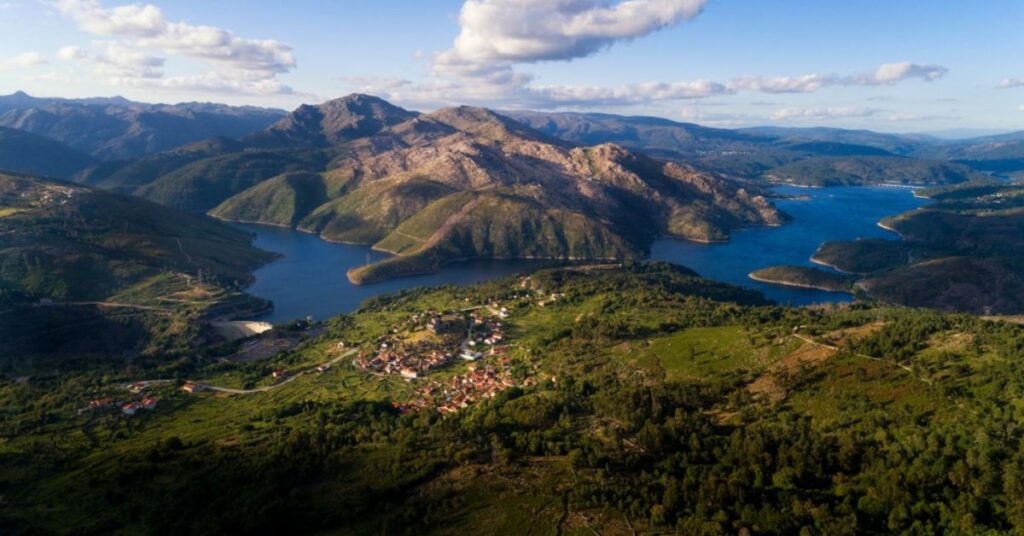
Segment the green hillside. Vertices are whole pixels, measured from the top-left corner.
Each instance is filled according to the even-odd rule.
[[[814,267],[796,266],[775,266],[757,270],[751,273],[749,277],[757,281],[782,285],[830,291],[851,292],[855,278],[846,275],[822,270]]]
[[[269,178],[288,172],[322,170],[323,161],[321,156],[314,152],[274,151],[242,151],[200,160],[174,170],[136,189],[134,194],[161,204],[186,211],[205,212],[215,207],[226,199]]]
[[[252,247],[249,235],[202,216],[181,213],[149,202],[68,183],[56,182],[25,175],[0,174],[0,301],[5,349],[16,341],[23,341],[26,348],[57,341],[44,341],[18,331],[23,322],[36,327],[59,322],[61,314],[79,318],[91,311],[96,321],[109,321],[109,314],[132,313],[170,318],[186,310],[197,313],[234,302],[242,308],[263,307],[239,291],[249,281],[251,270],[273,257]],[[132,351],[132,346],[121,346],[121,351]],[[73,343],[83,332],[65,341]]]
[[[359,312],[333,319],[304,344],[257,362],[229,361],[209,349],[177,361],[33,371],[29,380],[0,380],[7,416],[0,424],[4,447],[0,452],[0,527],[16,533],[63,533],[516,534],[1006,534],[1024,529],[1020,419],[1023,327],[1005,320],[864,306],[792,309],[769,306],[755,293],[700,279],[685,269],[655,264],[615,268],[595,266],[551,270],[467,288],[423,289],[371,300]],[[457,345],[462,338],[431,334],[422,324],[431,312],[470,308],[489,325],[504,306],[502,350],[471,363],[458,360],[424,372],[415,381],[359,368],[359,360],[376,354],[385,340],[399,352],[424,344]],[[126,417],[118,407],[77,410],[108,395],[120,401],[159,397],[157,407]],[[181,382],[190,379],[202,385],[240,389],[239,394],[182,391]],[[123,384],[146,378],[173,378],[134,396]],[[274,369],[288,369],[288,381],[270,378]]]
[[[960,164],[903,157],[889,156],[856,156],[854,157],[815,157],[790,163],[765,172],[764,177],[772,181],[811,186],[827,186],[889,184],[909,184],[920,185],[960,183],[984,178],[983,174]]]
[[[0,170],[29,173],[59,178],[67,178],[92,164],[96,161],[90,156],[51,139],[25,132],[0,126]]]

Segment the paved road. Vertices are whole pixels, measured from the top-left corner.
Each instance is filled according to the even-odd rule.
[[[295,380],[300,376],[314,372],[318,366],[328,365],[332,366],[343,360],[357,353],[357,349],[350,349],[324,364],[305,369],[294,374],[275,384],[249,389],[237,389],[218,386],[192,381],[186,380],[187,383],[193,383],[205,390],[230,394],[249,394],[263,392],[267,392],[283,386]],[[137,383],[141,383],[147,385],[175,382],[177,380],[169,379],[151,379],[134,382],[129,382],[126,386]]]
[[[231,394],[249,394],[263,392],[267,392],[283,386],[295,380],[301,376],[315,371],[318,366],[328,365],[332,366],[345,359],[357,353],[357,349],[350,349],[324,364],[297,372],[289,376],[283,380],[274,384],[250,389],[239,389],[229,388],[205,384],[198,382],[192,382],[206,390]]]

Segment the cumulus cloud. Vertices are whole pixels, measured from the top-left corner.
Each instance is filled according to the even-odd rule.
[[[1013,78],[1006,78],[999,83],[998,87],[1001,89],[1006,89],[1020,87],[1024,87],[1024,80]]]
[[[0,68],[23,68],[32,67],[48,63],[47,58],[42,54],[35,52],[29,52],[7,58],[0,58]]]
[[[61,59],[93,62],[95,73],[118,85],[149,85],[162,88],[207,91],[211,90],[261,94],[274,93],[292,93],[291,89],[280,82],[276,76],[288,72],[297,65],[292,47],[277,41],[242,38],[224,29],[168,20],[157,6],[150,4],[132,4],[108,8],[103,7],[98,0],[56,0],[55,5],[58,11],[74,20],[81,29],[93,34],[116,39],[113,43],[103,43],[99,52],[85,51],[78,47],[66,47],[57,54]],[[165,79],[161,69],[166,59],[144,51],[155,51],[165,56],[179,56],[201,60],[214,68],[204,73]]]
[[[437,54],[434,59],[436,67],[443,71],[471,69],[498,64],[529,63],[548,60],[567,60],[589,56],[619,41],[634,39],[693,18],[701,12],[707,0],[624,0],[612,3],[598,0],[466,0],[459,15],[460,31],[451,49]]]

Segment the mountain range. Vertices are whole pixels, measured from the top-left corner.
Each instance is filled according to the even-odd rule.
[[[642,257],[655,236],[665,235],[706,242],[727,240],[732,230],[751,225],[780,225],[787,218],[769,202],[765,187],[775,182],[818,186],[889,183],[920,185],[974,183],[993,172],[1014,174],[1024,136],[1010,134],[951,142],[923,135],[903,135],[824,128],[775,128],[719,129],[655,118],[573,113],[501,112],[462,106],[425,114],[401,108],[376,97],[355,94],[318,105],[303,105],[292,112],[206,104],[144,105],[120,98],[76,100],[42,99],[17,94],[0,98],[0,123],[18,127],[0,131],[0,167],[61,177],[73,175],[75,182],[144,198],[172,208],[211,214],[221,219],[288,226],[315,233],[328,240],[371,245],[396,256],[348,274],[355,283],[434,271],[450,261],[471,258],[617,259]]]
[[[783,217],[754,186],[680,164],[661,161],[611,143],[585,148],[546,135],[506,116],[482,108],[456,107],[425,114],[408,111],[374,97],[355,95],[316,106],[303,106],[271,126],[234,144],[225,140],[201,144],[123,164],[102,166],[80,176],[78,180],[135,194],[169,206],[192,211],[208,211],[219,218],[299,227],[333,241],[370,244],[397,257],[349,275],[355,281],[362,282],[434,270],[451,260],[469,258],[621,258],[642,256],[653,237],[663,234],[704,241],[726,240],[732,229],[749,225],[781,224]]]
[[[150,104],[135,102],[123,98],[69,99],[38,98],[19,92],[14,94],[0,97],[0,127],[7,127],[46,137],[100,160],[132,159],[218,136],[237,138],[262,129],[284,116],[284,111],[252,107],[236,107],[213,103]],[[0,153],[7,149],[0,145]]]

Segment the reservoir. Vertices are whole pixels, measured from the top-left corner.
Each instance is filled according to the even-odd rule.
[[[763,284],[750,280],[746,275],[757,269],[780,264],[811,265],[809,258],[823,241],[873,237],[897,239],[896,235],[877,226],[879,219],[923,205],[927,201],[914,197],[909,189],[888,187],[837,187],[817,189],[779,187],[774,190],[780,195],[804,198],[776,200],[777,206],[794,218],[783,227],[758,227],[735,231],[729,243],[707,245],[667,238],[657,240],[651,247],[651,258],[684,265],[709,278],[753,288],[780,303],[796,305],[824,302],[848,301],[852,298],[846,294]],[[449,284],[466,285],[536,269],[545,265],[544,261],[477,260],[451,264],[438,273],[358,286],[348,283],[346,270],[387,257],[367,247],[326,242],[313,235],[285,228],[259,225],[236,224],[256,235],[255,246],[284,256],[254,272],[255,281],[248,292],[275,302],[274,310],[256,319],[276,323],[312,316],[318,320],[357,309],[360,303],[373,296],[417,287]]]
[[[775,193],[792,198],[775,200],[776,206],[792,217],[792,221],[781,227],[756,227],[735,231],[728,243],[707,245],[667,238],[657,240],[651,247],[651,258],[684,265],[709,278],[755,289],[781,304],[805,305],[814,303],[852,301],[850,294],[767,284],[751,280],[748,275],[755,270],[776,265],[816,266],[825,270],[831,269],[813,264],[810,259],[822,242],[829,240],[851,240],[860,237],[899,240],[897,235],[878,226],[877,222],[887,216],[895,215],[924,205],[929,201],[914,196],[911,189],[885,186],[854,187],[801,188],[784,186],[775,188]]]

